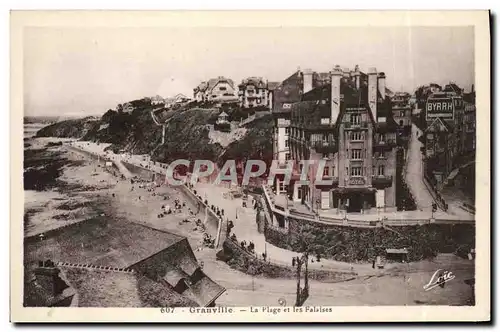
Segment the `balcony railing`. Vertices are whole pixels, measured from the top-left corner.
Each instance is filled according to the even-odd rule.
[[[396,140],[392,139],[387,139],[389,140],[379,140],[374,142],[374,146],[377,147],[392,147],[397,145]]]
[[[372,178],[372,184],[377,185],[391,185],[392,183],[392,179],[393,179],[391,175],[373,175]]]
[[[336,142],[332,141],[323,141],[321,142],[317,142],[313,144],[314,149],[318,152],[321,153],[333,153],[337,152],[338,148]]]
[[[348,122],[344,122],[344,128],[347,129],[359,129],[359,128],[363,129],[368,128],[368,123],[366,122],[354,123]]]
[[[338,185],[339,181],[339,178],[337,176],[329,175],[323,175],[321,178],[321,180],[326,181],[332,181],[332,185]],[[315,184],[321,186],[320,182]]]

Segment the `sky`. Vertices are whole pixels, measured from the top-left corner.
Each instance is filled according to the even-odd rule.
[[[329,71],[336,65],[352,68],[357,64],[363,72],[372,67],[385,72],[387,85],[391,90],[413,92],[418,86],[430,83],[446,84],[452,80],[468,92],[474,82],[474,27],[350,27],[220,28],[216,27],[106,28],[83,28],[31,27],[24,30],[24,95],[25,115],[53,115],[80,116],[101,114],[120,103],[148,96],[160,95],[166,97],[181,93],[191,97],[193,88],[202,81],[219,76],[231,78],[236,84],[248,76],[260,76],[271,81],[282,81],[298,69],[310,68],[319,72]]]

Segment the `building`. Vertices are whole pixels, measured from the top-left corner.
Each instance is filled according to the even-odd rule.
[[[183,94],[180,93],[170,98],[165,98],[164,101],[165,108],[172,108],[175,106],[182,105],[191,101],[191,99]]]
[[[157,95],[150,98],[151,102],[151,105],[164,105],[166,100],[162,97],[158,95]]]
[[[395,121],[400,127],[404,127],[411,126],[411,109],[410,102],[411,94],[404,92],[396,92],[391,98],[392,107],[393,113],[393,117]]]
[[[289,125],[284,128],[289,134],[288,138],[289,154],[295,165],[291,183],[288,192],[291,199],[296,202],[301,202],[312,210],[329,210],[367,213],[378,208],[388,210],[396,207],[396,196],[395,191],[396,175],[397,125],[393,119],[390,99],[386,96],[385,73],[377,73],[376,68],[371,68],[366,75],[356,67],[353,71],[337,66],[329,74],[329,78],[308,70],[294,74],[283,85],[289,92],[274,101],[276,110],[290,109],[289,116]],[[297,163],[301,160],[324,160],[326,164],[322,172],[323,179],[328,180],[331,184],[314,184],[317,169],[310,167],[308,177],[312,182],[306,186],[298,182],[303,167]],[[275,189],[279,193],[282,186],[278,178]],[[302,87],[298,88],[296,83],[302,83]],[[277,116],[278,121],[284,117]],[[279,121],[276,122],[279,131]]]
[[[476,120],[475,93],[472,87],[471,93],[466,93],[454,83],[450,83],[441,90],[430,95],[427,100],[425,108],[426,112],[425,116],[427,124],[423,139],[424,143],[424,163],[425,173],[429,181],[439,187],[448,184],[465,165],[470,165],[475,158],[476,140],[475,124]],[[470,178],[475,177],[471,174]]]
[[[291,107],[292,103],[300,101],[302,95],[303,83],[303,75],[299,69],[274,88],[270,94],[270,101],[272,106],[271,111],[273,115],[274,124],[273,143],[273,160],[277,160],[280,165],[284,165],[290,158],[289,146],[290,118]],[[282,191],[286,189],[283,185],[278,184],[277,190]]]
[[[412,108],[410,100],[412,96],[408,93],[404,92],[397,92],[392,95],[391,99],[392,113],[394,121],[398,124],[398,134],[404,141],[405,148],[409,141],[411,133],[412,121]]]
[[[223,124],[228,123],[228,114],[224,111],[219,114],[217,119],[216,124]]]
[[[42,242],[35,238],[26,240],[24,246],[26,273],[29,275],[38,273],[38,261],[49,259],[57,264],[58,268],[65,272],[69,285],[75,289],[80,302],[84,299],[94,299],[95,306],[108,306],[120,303],[118,297],[131,299],[138,293],[138,288],[147,287],[150,293],[152,288],[157,292],[175,295],[175,301],[179,300],[184,303],[195,303],[200,306],[214,306],[216,299],[226,290],[205,274],[197,261],[187,238],[141,224],[104,218],[94,218],[45,233],[47,237]],[[86,272],[84,274],[70,275],[73,269]],[[170,296],[161,301],[171,307]],[[129,306],[141,306],[140,298]],[[101,288],[100,293],[93,294],[92,290],[98,288],[97,283]],[[117,291],[116,284],[128,286]],[[179,276],[173,279],[173,275]]]
[[[238,95],[239,99],[240,107],[244,108],[261,107],[269,107],[268,101],[269,95],[267,83],[262,77],[250,77],[243,80],[238,86]]]
[[[211,79],[207,82],[201,82],[193,91],[193,95],[195,100],[199,102],[213,101],[222,102],[233,102],[238,100],[238,98],[234,83],[231,79],[226,78],[222,76],[216,77],[218,78]]]

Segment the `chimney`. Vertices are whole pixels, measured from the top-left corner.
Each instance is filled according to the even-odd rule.
[[[340,88],[341,80],[343,73],[338,65],[330,72],[331,78],[331,112],[330,123],[335,124],[339,115],[340,111]]]
[[[372,68],[374,67],[368,69],[368,98],[370,110],[375,121],[377,121],[377,86],[378,81],[376,68]]]
[[[349,68],[345,67],[344,67],[342,71],[343,73],[343,77],[345,78],[349,78],[350,76],[350,72]]]
[[[358,91],[360,88],[360,83],[361,73],[358,65],[356,65],[354,71],[353,75],[356,88]]]
[[[312,90],[313,86],[312,87],[313,79],[313,73],[311,69],[305,69],[303,72],[303,94],[304,94]]]
[[[384,72],[382,72],[378,74],[378,89],[381,95],[383,100],[385,100],[385,83],[386,77]]]

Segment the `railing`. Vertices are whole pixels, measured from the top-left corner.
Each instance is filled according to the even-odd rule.
[[[317,142],[313,144],[314,148],[317,152],[324,153],[335,153],[337,150],[337,145],[335,141],[324,141],[320,142]]]
[[[375,184],[391,184],[392,182],[393,177],[390,175],[373,175],[372,178],[372,183]]]
[[[353,123],[351,122],[343,122],[344,128],[347,129],[354,129],[361,128],[365,129],[368,128],[368,123],[366,122]]]
[[[429,219],[415,218],[417,219],[401,218],[386,218],[382,219],[376,215],[370,220],[358,220],[346,218],[329,216],[319,214],[319,219],[314,216],[291,209],[287,211],[281,211],[276,209],[268,194],[269,189],[264,185],[263,187],[264,197],[262,198],[266,200],[266,207],[270,209],[269,214],[276,213],[288,218],[294,218],[311,222],[315,222],[323,224],[332,225],[366,228],[370,228],[381,227],[385,224],[393,226],[407,226],[429,224],[432,222],[436,224],[474,224],[476,220],[442,219],[436,219],[432,220],[429,215]]]

